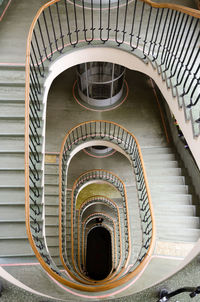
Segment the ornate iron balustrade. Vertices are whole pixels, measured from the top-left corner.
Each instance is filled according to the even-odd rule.
[[[95,9],[92,0],[90,10],[82,0],[82,7],[76,6],[75,0],[70,3],[65,0],[52,0],[40,9],[34,19],[30,29],[27,42],[26,65],[25,126],[25,184],[26,218],[27,233],[32,247],[38,259],[47,271],[53,275],[56,279],[64,283],[63,279],[51,259],[45,246],[45,240],[43,236],[43,222],[41,218],[41,201],[43,197],[43,192],[41,184],[43,175],[39,173],[41,167],[42,133],[40,117],[42,89],[41,83],[45,75],[45,69],[52,60],[72,47],[96,44],[122,47],[138,56],[145,62],[152,64],[171,90],[173,95],[178,98],[179,106],[184,108],[187,120],[192,118],[194,135],[199,135],[200,130],[199,126],[200,118],[198,109],[199,101],[199,60],[200,56],[199,51],[199,23],[200,11],[172,4],[158,4],[148,0],[144,2],[136,1],[132,2],[126,1],[124,6],[120,6],[118,1],[115,8],[111,5],[111,0],[108,1],[107,8],[103,5],[101,0],[99,9]],[[82,13],[82,17],[78,17],[78,12]],[[111,24],[115,25],[111,29]]]
[[[143,245],[137,260],[137,264],[134,268],[134,272],[136,268],[148,258],[152,251],[155,238],[154,237],[155,231],[153,213],[148,186],[141,153],[137,140],[130,132],[116,123],[105,121],[91,121],[82,123],[70,130],[64,138],[60,153],[60,164],[59,162],[60,177],[59,181],[60,187],[60,229],[59,233],[61,246],[60,247],[60,257],[63,258],[63,253],[66,248],[62,244],[65,233],[65,226],[63,214],[65,212],[67,200],[66,199],[67,180],[66,173],[72,152],[74,154],[85,147],[86,144],[99,145],[101,141],[104,145],[108,144],[120,151],[124,152],[129,159],[133,166],[135,173],[139,199],[141,222],[143,237]],[[76,197],[79,192],[80,186],[83,186],[86,182],[100,179],[105,180],[109,179],[109,175],[107,171],[101,170],[97,170],[100,176],[97,178],[95,170],[87,172],[80,176],[73,186],[71,204],[71,227],[72,255],[74,254],[73,245],[73,226],[75,223],[74,218]],[[113,185],[117,180],[118,188],[121,192],[125,191],[123,184],[116,176],[112,176],[112,181]],[[127,225],[129,226],[129,216],[127,212]],[[129,227],[128,228],[128,240],[130,241]],[[115,277],[119,277],[123,270]],[[128,257],[130,257],[130,252]]]
[[[72,191],[73,201],[71,204],[71,214],[73,218],[73,221],[72,225],[76,227],[76,222],[75,218],[76,218],[74,214],[76,209],[76,200],[77,196],[80,191],[81,187],[91,182],[101,182],[101,181],[109,183],[115,187],[119,192],[121,196],[123,201],[123,205],[124,221],[125,223],[127,220],[128,210],[126,196],[126,191],[124,183],[114,174],[108,171],[100,169],[98,169],[94,170],[88,171],[82,174],[75,182]],[[129,251],[129,249],[131,254],[130,245],[129,234],[130,232],[128,228],[128,224],[127,224],[125,225],[124,225],[126,237],[128,237],[128,241],[125,241],[125,250]],[[71,236],[72,240],[72,248],[73,246],[73,227]],[[121,265],[125,266],[126,258],[125,256],[124,263]],[[72,249],[72,255],[74,251]]]
[[[127,222],[128,218],[128,210],[125,185],[124,184],[119,177],[112,173],[108,171],[100,169],[94,169],[96,170],[91,170],[84,173],[76,180],[74,184],[72,189],[71,200],[68,201],[71,203],[71,248],[72,262],[68,258],[66,253],[67,249],[65,237],[66,237],[66,214],[67,200],[65,192],[67,192],[63,186],[62,192],[64,192],[63,196],[62,194],[63,201],[60,213],[62,213],[62,218],[59,220],[63,223],[60,224],[60,242],[62,242],[60,249],[60,256],[63,264],[65,268],[71,276],[73,276],[72,271],[72,266],[75,270],[75,263],[73,258],[74,252],[74,230],[77,226],[76,215],[73,214],[76,212],[76,200],[81,188],[89,183],[94,182],[105,182],[109,183],[117,189],[121,195],[122,199],[124,218],[125,238],[127,238],[125,241],[125,250],[129,252],[124,258],[122,266],[125,267],[125,264],[130,256],[131,251],[130,246],[131,246],[130,241],[130,234],[129,225]],[[118,270],[120,266],[121,261],[117,269]],[[63,174],[62,181],[65,177]],[[79,272],[76,270],[77,274]]]

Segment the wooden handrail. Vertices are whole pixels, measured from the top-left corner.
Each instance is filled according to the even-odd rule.
[[[38,11],[31,25],[29,32],[27,41],[26,58],[25,97],[25,205],[26,223],[27,235],[31,246],[36,256],[43,267],[48,273],[58,281],[73,288],[85,291],[101,291],[109,289],[117,286],[122,284],[126,282],[135,276],[144,266],[147,263],[149,255],[152,253],[154,244],[152,244],[155,239],[152,240],[150,247],[148,253],[143,260],[140,266],[140,270],[137,266],[136,270],[130,273],[126,276],[117,281],[110,284],[98,287],[86,286],[78,285],[61,277],[54,273],[44,261],[40,255],[35,245],[30,228],[30,221],[29,198],[30,193],[29,190],[29,105],[30,65],[30,57],[31,41],[34,27],[39,17],[45,9],[57,2],[61,0],[52,0],[41,7]],[[145,2],[153,7],[158,8],[167,8],[181,12],[189,15],[199,19],[200,17],[200,11],[190,8],[175,4],[165,3],[159,4],[149,0],[140,0]],[[144,173],[145,177],[145,181],[147,192],[148,198],[150,195],[147,181],[146,180],[146,173],[144,169],[143,160],[141,156],[141,152],[139,147],[139,152]],[[152,215],[152,223],[153,229],[152,234],[152,238],[155,238],[155,223]],[[150,206],[151,216],[153,213],[152,206]],[[137,140],[135,140],[138,147],[139,146]]]
[[[126,264],[129,261],[131,253],[131,248],[130,231],[129,214],[127,200],[126,190],[124,182],[115,174],[112,172],[108,171],[104,169],[96,169],[94,170],[90,170],[81,174],[76,180],[74,183],[71,196],[73,196],[74,191],[76,187],[77,183],[82,176],[86,175],[91,172],[95,172],[99,171],[100,172],[104,172],[114,176],[116,178],[121,182],[123,186],[125,203],[126,207],[127,215],[128,236],[129,246],[128,256],[126,260]],[[73,226],[72,227],[71,231],[72,249],[72,261],[74,260],[73,257],[74,252],[73,247]],[[116,277],[113,277],[112,281],[119,277],[123,272],[125,270],[125,266]],[[73,214],[72,207],[73,209],[72,201],[72,197],[71,200],[71,220],[73,225],[73,222]],[[103,282],[102,281],[102,280],[98,281],[97,280],[98,284]],[[116,270],[117,272],[119,268],[119,265]],[[104,181],[106,182],[105,179]],[[115,187],[114,184],[113,186]],[[121,228],[121,225],[120,226]],[[120,238],[121,240],[121,237]],[[74,265],[74,262],[73,263]],[[120,263],[121,265],[121,262]]]
[[[74,256],[73,243],[74,239],[73,232],[73,203],[72,205],[73,201],[74,190],[75,190],[80,178],[89,173],[94,172],[104,172],[109,174],[113,176],[120,181],[123,186],[124,196],[127,214],[127,218],[128,234],[129,247],[128,256],[126,260],[127,264],[130,258],[131,252],[130,230],[129,217],[126,190],[124,182],[115,174],[106,170],[102,169],[96,169],[94,170],[90,170],[86,172],[83,172],[75,181],[73,185],[71,196],[71,223],[72,223],[71,227],[71,231],[72,251],[72,258],[73,266],[77,273],[85,280],[84,276],[77,271],[75,266],[74,259],[73,254]],[[60,246],[59,244],[60,258],[62,263],[64,267],[67,271],[71,277],[73,277],[76,281],[80,281],[69,269],[66,265],[62,254],[62,229],[61,225],[62,218],[60,216],[59,221],[59,232],[60,240],[59,238]],[[116,277],[114,277],[119,269],[119,266],[118,266],[115,273],[112,277],[113,277],[112,281],[119,277],[123,272],[125,270],[125,266]],[[59,192],[62,192],[62,182],[58,182],[60,187]],[[101,284],[102,280],[98,281],[95,281],[96,284]],[[60,164],[59,167],[59,175],[61,176]],[[60,215],[61,215],[62,215],[61,208],[61,203],[60,205]],[[59,162],[60,162],[62,167],[62,159],[60,158]],[[60,197],[60,201],[61,201],[62,195],[61,193]],[[69,133],[74,130],[68,131],[68,135]],[[114,185],[110,184],[111,185],[115,187]],[[77,256],[80,258],[80,255]],[[63,143],[63,147],[64,149],[64,145]],[[87,284],[89,283],[84,283]]]
[[[197,9],[189,8],[189,7],[177,4],[167,3],[159,3],[149,0],[139,0],[146,3],[155,8],[166,8],[178,11],[194,17],[196,18],[200,18],[200,11]]]
[[[144,177],[145,187],[146,185],[147,196],[149,201],[149,205],[152,222],[152,236],[150,245],[148,251],[141,262],[136,269],[123,277],[119,280],[114,279],[111,281],[106,283],[106,285],[99,285],[95,291],[107,290],[103,287],[105,287],[110,289],[121,285],[130,280],[134,277],[140,272],[141,272],[144,267],[149,261],[154,249],[155,241],[155,219],[153,213],[153,207],[151,201],[150,192],[148,184],[147,179],[144,163],[140,147],[138,142],[135,136],[129,131],[125,128],[114,122],[110,122],[105,120],[93,120],[91,121],[83,122],[72,128],[65,136],[61,146],[59,162],[59,226],[61,226],[61,221],[62,213],[61,209],[62,201],[62,163],[64,147],[66,141],[71,132],[82,125],[95,122],[99,122],[110,123],[119,127],[129,134],[134,140],[136,144],[138,151],[140,159]],[[61,260],[64,266],[64,260],[62,254],[62,232],[61,227],[59,228],[60,256]],[[129,214],[127,217],[127,224],[129,224]],[[72,211],[71,212],[71,222],[73,220]],[[83,172],[79,178],[86,173],[87,172]]]

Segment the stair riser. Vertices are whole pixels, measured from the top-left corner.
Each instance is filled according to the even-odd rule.
[[[158,231],[157,238],[159,238],[159,240],[166,240],[166,237],[168,241],[183,242],[195,242],[199,239],[200,235],[200,230],[192,229],[177,229],[175,230],[174,228],[170,229],[169,228],[167,229],[159,229]]]
[[[172,194],[172,193],[179,194],[187,194],[188,192],[188,187],[183,185],[168,185],[164,186],[158,185],[153,185],[155,186],[151,186],[150,190],[152,195],[153,196],[160,194],[160,195],[169,193]]]
[[[22,134],[22,137],[17,136],[15,137],[4,137],[0,136],[0,151],[24,151],[24,137]]]
[[[165,167],[168,168],[178,168],[178,162],[176,161],[164,161],[166,160],[161,161],[157,161],[149,160],[151,161],[148,161],[145,163],[145,167],[146,165],[147,169],[156,167],[155,168],[165,169]]]
[[[163,175],[168,176],[181,176],[181,169],[179,168],[170,168],[166,167],[164,170],[160,168],[154,166],[153,168],[146,168],[147,176],[148,177],[154,176],[158,176],[162,177]]]
[[[14,256],[22,254],[25,255],[25,254],[29,255],[33,255],[33,252],[30,245],[28,240],[0,240],[0,255],[5,255],[9,256],[13,255]]]
[[[25,220],[25,209],[24,205],[20,205],[14,206],[13,205],[9,206],[4,206],[0,204],[0,220],[15,220],[16,218],[20,220]]]
[[[25,237],[27,236],[26,231],[26,229],[25,222],[0,222],[1,235],[0,237],[5,237],[3,238],[11,237],[16,238]]]
[[[184,179],[182,176],[178,176],[176,177],[173,176],[169,177],[171,176],[166,177],[164,176],[161,178],[162,177],[152,176],[148,178],[148,183],[151,185],[162,184],[167,186],[168,185],[184,185],[185,183]]]
[[[170,208],[170,207],[162,207],[156,206],[158,207],[154,207],[154,209],[155,215],[159,216],[160,213],[165,213],[166,217],[167,215],[184,216],[194,216],[196,214],[195,211],[195,207],[191,206],[182,206],[184,207],[178,206],[180,207],[176,206]]]

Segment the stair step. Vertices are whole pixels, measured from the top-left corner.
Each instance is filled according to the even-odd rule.
[[[13,102],[8,102],[10,103],[4,102],[5,103],[0,102],[0,118],[3,117],[11,117],[16,118],[20,117],[24,118],[25,112],[25,107],[23,103],[22,104],[20,103],[17,104]]]
[[[51,246],[53,247],[48,247],[50,255],[53,256],[59,256],[59,246]]]
[[[1,86],[0,95],[0,100],[4,101],[8,100],[9,101],[24,102],[25,98],[25,88],[23,85],[22,87],[16,86]]]
[[[5,186],[9,184],[11,186],[24,186],[25,182],[24,170],[0,170],[0,182],[1,186]]]
[[[46,216],[51,215],[59,215],[59,204],[55,205],[50,205],[52,206],[47,205],[45,201],[45,214]]]
[[[57,194],[48,194],[46,191],[46,186],[45,188],[45,203],[49,205],[51,204],[52,205],[58,205],[59,203],[59,195]]]
[[[17,238],[19,239],[11,239],[13,240],[7,239],[0,239],[0,258],[1,256],[1,255],[5,257],[6,255],[8,258],[8,254],[10,256],[15,256],[24,254],[29,256],[34,254],[28,240],[28,239],[21,238],[23,239]]]
[[[14,222],[14,220],[0,221],[0,225],[1,233],[0,237],[1,239],[4,238],[6,239],[8,237],[17,239],[18,238],[22,237],[26,237],[26,231],[25,220],[18,220],[17,222],[16,218]]]
[[[45,225],[45,230],[46,236],[58,236],[59,232],[58,227],[58,225]]]
[[[12,204],[16,202],[17,203],[19,202],[23,202],[25,199],[25,194],[24,187],[10,187],[6,186],[4,187],[0,187],[0,203],[4,202]]]
[[[170,216],[160,215],[155,217],[156,219],[156,224],[158,228],[168,228],[169,225],[174,227],[175,228],[179,227],[179,228],[183,226],[188,228],[199,229],[200,227],[200,219],[199,217],[189,216],[182,216],[178,215],[177,217],[176,215]]]
[[[14,153],[6,152],[4,153],[0,153],[0,169],[20,169],[24,168],[24,153]]]
[[[56,175],[59,175],[59,165],[57,164],[49,164],[45,163],[45,175],[47,175],[48,177],[49,174],[52,175],[53,178],[53,174],[56,178]]]
[[[171,161],[175,161],[176,159],[176,158],[174,153],[146,153],[144,155],[143,153],[143,158],[145,163],[148,164],[148,161],[154,161],[152,162],[159,161],[157,162]]]
[[[51,235],[46,236],[47,240],[47,246],[49,247],[53,246],[54,248],[55,245],[59,245],[59,237],[57,235],[53,235],[49,234]]]
[[[59,174],[45,174],[45,184],[54,185],[58,185],[59,183]]]
[[[24,119],[19,119],[5,120],[0,118],[0,133],[3,134],[20,134],[24,133]]]
[[[23,203],[24,203],[25,197],[24,185],[21,186],[17,185],[12,185],[14,186],[8,185],[3,185],[2,187],[0,183],[0,203],[14,204]],[[38,199],[38,203],[40,203],[42,197],[41,190],[39,187],[40,196]]]
[[[48,225],[53,225],[58,226],[59,222],[59,216],[57,215],[50,215],[52,216],[48,215],[45,215],[45,218],[46,222],[44,222]]]
[[[54,194],[59,195],[59,186],[57,185],[52,185],[46,184],[45,187],[45,196],[46,194],[50,195]]]
[[[160,168],[156,166],[150,168],[146,167],[146,163],[145,166],[147,174],[147,178],[151,177],[152,175],[154,176],[158,176],[162,177],[163,175],[168,176],[179,176],[183,175],[181,173],[181,168],[174,168],[170,167]]]
[[[142,147],[141,150],[142,150],[142,154],[170,154],[172,153],[172,149],[168,147]]]
[[[16,71],[16,69],[2,69],[1,67],[0,72],[0,85],[7,84],[12,84],[12,86],[19,85],[24,85],[25,83],[25,69],[23,68],[19,69],[19,67]]]
[[[184,185],[164,184],[151,184],[150,187],[150,189],[152,196],[162,193],[163,194],[167,194],[167,192],[171,193],[186,194],[188,193],[188,186]]]
[[[23,135],[11,136],[4,136],[0,135],[0,151],[17,151],[24,152],[24,135],[22,134]]]
[[[163,175],[163,177],[153,175],[149,177],[148,180],[149,185],[158,184],[172,184],[183,185],[185,184],[185,180],[184,176],[172,176],[166,175],[168,176]]]
[[[151,194],[152,199],[153,203],[153,204],[160,203],[160,202],[163,203],[169,202],[170,203],[176,203],[191,204],[192,202],[192,196],[189,194],[181,194],[175,193],[159,194],[153,193],[155,194]]]
[[[159,168],[164,170],[166,168],[178,168],[178,162],[176,161],[157,161],[156,159],[154,160],[150,159],[152,160],[145,162],[145,167],[150,168],[151,168],[151,169],[155,167],[155,168]]]
[[[8,205],[3,204],[3,206],[0,202],[0,220],[15,220],[16,218],[20,220],[24,220],[25,222],[25,205],[23,204],[6,204]]]
[[[7,254],[3,256],[2,254],[0,257],[0,264],[14,264],[34,263],[38,263],[38,259],[34,256],[36,255],[29,255],[28,253],[26,254],[11,255],[7,255]]]
[[[155,215],[158,216],[163,213],[165,213],[166,217],[167,215],[184,216],[182,215],[189,216],[195,216],[196,214],[196,207],[192,205],[169,205],[163,206],[165,205],[161,205],[157,204],[159,205],[154,206]]]
[[[176,228],[168,226],[168,228],[161,228],[156,232],[158,233],[157,236],[159,240],[173,241],[178,242],[195,242],[199,239],[200,235],[200,230],[198,229],[194,229],[180,228]]]

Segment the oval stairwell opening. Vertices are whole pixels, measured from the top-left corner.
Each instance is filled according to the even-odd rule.
[[[100,226],[101,227],[96,227],[92,229],[89,233],[87,237],[86,263],[86,269],[88,276],[94,280],[101,280],[107,277],[112,269],[112,265],[111,238],[109,231],[105,228]]]

